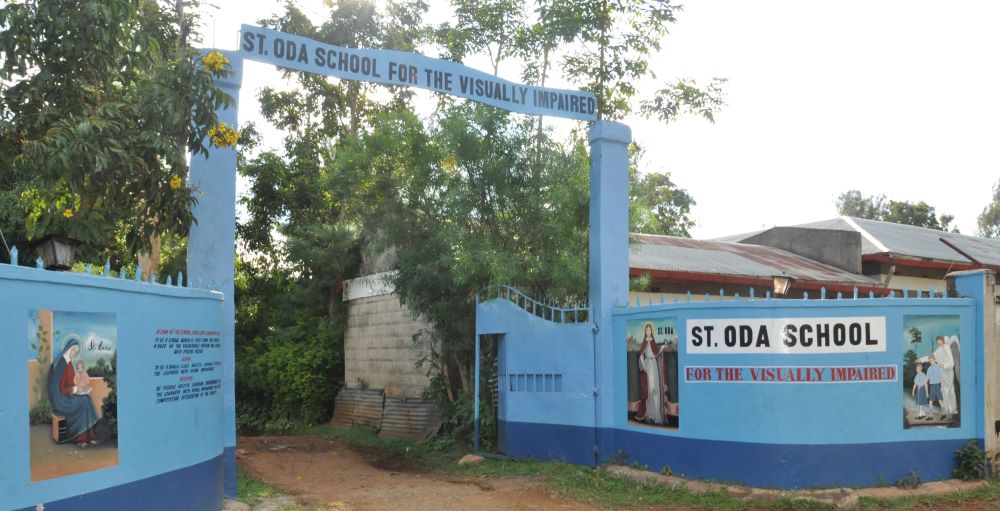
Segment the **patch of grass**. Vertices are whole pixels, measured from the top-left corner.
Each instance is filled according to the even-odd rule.
[[[377,463],[395,469],[415,469],[442,472],[453,466],[465,453],[452,445],[430,442],[418,444],[406,439],[386,438],[378,437],[372,430],[365,428],[341,428],[326,426],[313,426],[298,429],[295,433],[311,435],[332,440],[338,440],[375,457]]]
[[[267,498],[281,492],[244,471],[237,468],[237,481],[238,489],[237,500],[252,506],[258,504]]]
[[[643,482],[615,476],[598,469],[563,464],[564,469],[552,475],[545,484],[548,490],[574,500],[589,502],[610,508],[662,507],[667,508],[679,507],[709,509],[726,509],[823,510],[836,509],[832,505],[800,499],[783,498],[743,500],[722,492],[695,492],[682,488],[671,489],[665,485],[652,482]]]
[[[859,498],[857,509],[885,510],[936,509],[950,509],[956,505],[963,504],[976,504],[978,509],[1000,509],[1000,481],[992,480],[987,484],[979,488],[932,496],[908,497],[886,499],[866,497]]]

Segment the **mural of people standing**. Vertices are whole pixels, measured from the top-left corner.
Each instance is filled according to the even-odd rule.
[[[672,320],[632,321],[628,323],[628,384],[629,404],[628,417],[631,422],[670,427],[679,427],[679,404],[677,380],[677,346],[676,321]]]
[[[903,341],[904,428],[920,426],[958,427],[961,421],[960,378],[959,316],[905,316],[903,324]],[[922,402],[919,390],[921,386],[926,386],[926,403]]]

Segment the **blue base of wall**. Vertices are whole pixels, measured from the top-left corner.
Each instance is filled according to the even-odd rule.
[[[46,511],[100,511],[141,509],[145,511],[218,511],[222,506],[223,470],[223,455],[199,464],[145,479],[54,502],[42,502]],[[16,511],[35,511],[37,507],[33,505]]]
[[[915,471],[925,481],[948,479],[954,466],[954,455],[968,440],[954,440],[822,445],[791,445],[702,440],[667,436],[627,430],[609,429],[601,431],[602,443],[612,445],[610,450],[606,446],[601,454],[602,463],[619,459],[629,463],[637,463],[657,472],[668,466],[674,474],[693,478],[735,482],[756,487],[795,488],[815,487],[870,486],[892,482]],[[595,429],[575,426],[506,422],[508,455],[517,457],[560,460],[578,464],[594,465]]]
[[[223,454],[224,468],[224,493],[227,498],[236,499],[238,491],[237,482],[236,446],[229,446],[224,448]]]

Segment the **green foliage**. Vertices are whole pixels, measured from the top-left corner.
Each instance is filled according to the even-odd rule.
[[[295,278],[278,268],[261,268],[241,259],[237,267],[237,373],[236,388],[239,424],[244,431],[280,430],[287,421],[315,423],[329,418],[334,398],[343,378],[343,325],[340,316],[326,317],[326,296],[310,282]]]
[[[51,424],[52,418],[52,411],[51,404],[48,398],[44,397],[39,399],[38,403],[31,407],[29,411],[29,422],[31,425],[46,424]]]
[[[4,56],[0,70],[0,136],[5,142],[0,150],[0,168],[13,168],[19,177],[16,188],[8,189],[0,203],[9,205],[14,190],[24,212],[25,237],[35,239],[50,233],[64,234],[100,247],[112,246],[119,234],[133,253],[149,246],[149,237],[164,232],[184,233],[191,222],[190,206],[196,201],[195,191],[183,185],[187,151],[205,153],[203,144],[209,129],[216,124],[215,110],[232,100],[217,88],[213,79],[229,74],[226,69],[209,70],[188,46],[176,22],[176,15],[155,2],[104,1],[100,2],[41,1],[9,4],[0,9],[0,51]]]
[[[351,192],[351,214],[367,222],[370,231],[379,233],[378,248],[392,247],[397,272],[392,282],[403,304],[433,325],[434,334],[420,338],[422,348],[433,358],[432,370],[453,366],[442,383],[449,402],[471,395],[473,316],[475,293],[491,282],[509,283],[540,299],[575,303],[585,294],[586,260],[579,255],[586,252],[587,186],[587,156],[581,140],[564,147],[547,138],[537,145],[534,123],[488,107],[470,104],[445,110],[434,126],[425,129],[420,120],[407,111],[392,111],[370,117],[371,129],[344,140],[335,160],[331,193]]]
[[[49,337],[40,322],[35,332],[35,340],[30,344],[31,349],[35,351],[38,371],[35,381],[32,384],[32,391],[38,397],[38,401],[33,409],[37,408],[43,411],[46,410],[51,411],[51,406],[48,395],[48,378],[51,367],[49,361],[47,360],[50,349]],[[49,416],[44,416],[43,422],[50,420]],[[32,417],[32,421],[36,420]]]
[[[368,96],[376,86],[353,81],[340,82],[307,73],[287,71],[287,76],[296,82],[300,90],[289,92],[265,88],[260,94],[262,114],[270,123],[289,132],[281,151],[254,152],[257,136],[254,127],[245,128],[238,171],[250,180],[250,193],[243,200],[249,218],[237,227],[238,237],[249,253],[237,263],[237,370],[238,422],[241,430],[283,430],[295,421],[314,423],[329,418],[337,390],[343,385],[343,354],[344,306],[341,299],[343,280],[355,276],[361,260],[361,241],[375,236],[358,218],[349,214],[347,203],[356,191],[330,184],[344,179],[330,163],[345,159],[337,141],[363,130],[368,118],[386,107]],[[426,7],[420,2],[394,2],[379,10],[371,1],[330,3],[329,17],[317,26],[290,3],[283,14],[261,22],[267,26],[345,47],[376,47],[412,51],[422,38],[420,18]],[[391,87],[391,104],[405,104],[411,92]]]
[[[649,273],[646,273],[630,279],[629,284],[629,291],[640,292],[650,292],[652,280]]]
[[[851,190],[838,196],[836,203],[839,214],[848,216],[916,226],[948,231],[954,216],[950,215],[944,215],[936,216],[935,208],[922,201],[915,203],[907,201],[901,201],[889,200],[883,195],[863,197],[859,190]],[[957,233],[957,228],[952,231]]]
[[[980,236],[991,238],[1000,238],[1000,180],[993,186],[993,196],[991,202],[986,205],[977,219],[978,232]]]
[[[237,498],[239,501],[252,506],[259,504],[265,499],[279,493],[279,491],[271,486],[243,470],[237,469],[237,483],[238,493]]]
[[[111,357],[111,362],[109,367],[104,376],[105,381],[109,388],[109,392],[102,402],[102,419],[108,427],[111,435],[116,438],[118,434],[117,411],[117,369],[116,365],[117,355],[116,351]]]
[[[903,375],[902,382],[904,391],[909,392],[911,391],[916,373],[916,364],[918,357],[915,351],[910,349],[904,353],[903,362]]]
[[[899,488],[910,489],[918,487],[922,482],[921,477],[918,472],[911,470],[908,474],[902,477],[895,481],[894,485]]]
[[[88,376],[105,378],[114,374],[115,370],[114,369],[113,361],[109,363],[109,358],[101,358],[92,366],[87,368]]]
[[[690,229],[694,227],[694,221],[690,216],[690,210],[695,204],[694,199],[683,189],[678,187],[671,181],[669,173],[659,173],[653,172],[640,175],[634,162],[630,172],[629,220],[631,232],[690,237]]]
[[[986,479],[993,477],[993,468],[984,451],[976,440],[971,440],[955,453],[956,466],[953,470],[953,476],[966,481]]]
[[[437,39],[446,51],[446,58],[459,61],[472,54],[487,54],[495,76],[502,61],[518,53],[518,37],[526,29],[525,15],[522,0],[452,0],[452,5],[455,11],[455,23],[446,23],[437,29]]]
[[[567,77],[573,82],[595,93],[597,99],[598,117],[602,119],[621,119],[634,110],[633,101],[638,92],[636,84],[646,78],[655,76],[649,66],[649,58],[658,51],[670,25],[676,21],[675,15],[682,8],[666,0],[561,0],[553,2],[549,11],[552,24],[572,27],[570,33],[562,36],[571,40],[563,64]],[[642,102],[640,112],[670,123],[680,112],[694,112],[714,121],[714,112],[723,105],[722,84],[724,80],[715,79],[705,90],[698,89],[694,80],[679,80],[660,89],[652,98]]]

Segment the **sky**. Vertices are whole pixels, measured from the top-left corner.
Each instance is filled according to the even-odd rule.
[[[888,0],[844,0],[837,2],[715,0],[687,2],[650,66],[659,80],[726,78],[726,105],[713,123],[690,116],[669,124],[633,117],[623,121],[632,128],[634,140],[646,149],[643,170],[669,172],[673,181],[695,198],[693,237],[705,239],[781,225],[793,225],[837,216],[836,196],[851,189],[896,200],[925,201],[942,214],[955,215],[954,225],[967,234],[975,234],[976,218],[992,197],[992,187],[1000,178],[1000,66],[998,62],[1000,2],[963,0],[944,2]],[[283,3],[214,0],[218,9],[204,8],[204,44],[234,50],[240,23],[252,24],[282,8]],[[239,120],[261,123],[255,96],[261,86],[280,84],[280,76],[268,65],[246,62]],[[304,0],[295,4],[318,20],[326,12],[320,1]],[[443,21],[449,13],[446,1],[431,0],[431,21]],[[281,136],[274,133],[264,143],[277,148]],[[651,80],[640,87],[651,95],[658,83]],[[518,82],[515,70],[500,76]],[[564,130],[570,121],[552,121]],[[486,71],[485,61],[471,66]]]

